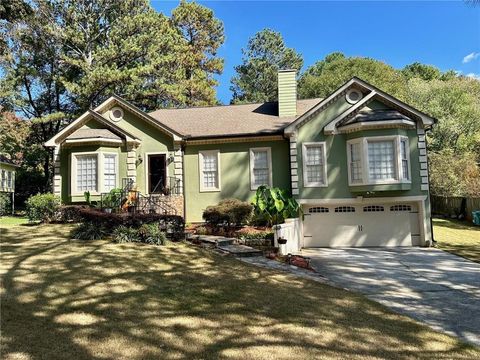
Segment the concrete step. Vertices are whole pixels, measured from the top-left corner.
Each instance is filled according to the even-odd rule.
[[[207,235],[199,235],[198,238],[202,242],[210,244],[217,247],[221,246],[230,245],[234,244],[234,243],[236,239],[234,238],[228,238],[219,236]]]
[[[225,245],[217,246],[218,249],[222,251],[226,252],[236,257],[246,257],[261,256],[263,255],[262,251],[248,246],[235,244],[231,244],[229,245]]]

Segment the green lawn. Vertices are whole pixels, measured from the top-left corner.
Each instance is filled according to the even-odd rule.
[[[0,226],[10,226],[17,225],[26,224],[28,223],[28,219],[23,217],[5,216],[0,216]]]
[[[469,222],[447,219],[433,219],[434,229],[433,227],[434,237],[437,242],[438,248],[448,251],[476,262],[480,262],[480,226],[476,226]]]
[[[220,255],[185,244],[173,244],[163,247],[134,244],[119,245],[104,241],[81,242],[68,240],[69,225],[43,225],[39,226],[1,226],[1,330],[2,359],[172,359],[187,358],[210,359],[377,359],[381,358],[416,359],[480,358],[479,350],[403,316],[391,312],[382,306],[356,294],[270,270],[257,268]]]

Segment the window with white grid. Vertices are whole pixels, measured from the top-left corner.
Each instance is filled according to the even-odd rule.
[[[218,172],[219,168],[218,161],[218,151],[210,151],[206,152],[200,152],[201,177],[200,181],[202,190],[219,190],[219,177]]]
[[[251,178],[252,188],[255,189],[262,185],[266,185],[271,186],[271,157],[269,148],[263,148],[261,149],[251,149],[251,160]]]
[[[98,187],[97,180],[97,172],[98,166],[97,155],[93,154],[94,155],[76,155],[76,159],[77,167],[76,171],[77,181],[77,192],[93,191],[97,191]]]
[[[104,192],[108,192],[116,187],[117,169],[116,171],[116,155],[114,154],[105,154],[104,157]]]
[[[325,176],[325,149],[323,143],[308,143],[303,146],[304,155],[303,159],[304,163],[304,167],[305,185],[325,185],[326,181]]]
[[[12,184],[12,171],[7,171],[7,188],[11,188],[10,189],[13,187]]]
[[[349,143],[350,166],[350,174],[352,183],[362,183],[362,166],[361,147],[361,143]]]
[[[402,174],[402,179],[407,180],[409,180],[410,177],[409,172],[409,160],[408,143],[408,139],[406,138],[401,138],[400,141],[400,154],[401,158]]]
[[[368,168],[370,180],[395,180],[396,178],[395,141],[391,140],[387,140],[383,141],[368,141]]]

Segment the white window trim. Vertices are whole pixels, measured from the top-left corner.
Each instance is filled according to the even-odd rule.
[[[348,180],[349,186],[379,185],[384,184],[411,184],[411,157],[409,145],[409,140],[407,136],[399,135],[393,135],[391,136],[379,136],[363,137],[350,140],[347,141],[347,156]],[[368,141],[394,141],[394,148],[396,161],[395,166],[395,179],[383,180],[371,180],[369,172],[368,151]],[[351,160],[350,145],[355,143],[360,143],[362,171],[362,182],[352,182],[350,164]],[[400,153],[400,143],[401,139],[407,139],[408,159],[408,163],[409,179],[401,179],[402,165],[402,161]]]
[[[118,153],[112,152],[103,152],[102,151],[101,156],[102,161],[101,162],[100,167],[102,171],[101,176],[101,189],[103,189],[103,192],[107,192],[107,190],[105,190],[104,181],[105,170],[104,166],[105,160],[105,155],[114,155],[115,157],[115,187],[113,188],[119,188],[119,157]]]
[[[148,176],[149,172],[149,162],[148,157],[151,155],[165,155],[166,169],[165,175],[166,177],[165,186],[169,188],[169,170],[168,168],[169,154],[166,150],[161,152],[147,152],[143,154],[144,163],[145,162],[146,162],[144,167],[145,173],[145,188],[144,186],[145,191],[145,195],[149,195],[149,188],[148,184],[149,180]]]
[[[198,152],[199,170],[199,184],[200,192],[217,192],[221,191],[221,169],[220,154],[220,150],[202,150]],[[205,188],[204,186],[203,175],[203,158],[204,154],[213,154],[217,156],[217,185],[219,185],[215,188]]]
[[[71,153],[70,166],[70,196],[82,196],[85,194],[82,192],[77,192],[77,156],[88,155],[95,155],[97,158],[97,191],[90,191],[90,195],[99,195],[103,192],[106,192],[104,188],[104,181],[103,177],[104,173],[104,155],[115,155],[116,176],[115,183],[117,189],[119,186],[119,154],[115,152],[92,151],[94,152],[75,152]]]
[[[266,185],[270,187],[272,187],[273,180],[273,176],[272,171],[273,173],[272,165],[271,148],[269,147],[258,147],[254,148],[250,148],[249,150],[250,158],[250,187],[252,191],[253,191],[257,190],[260,185],[255,185],[254,182],[254,152],[257,151],[267,151],[267,158],[269,169],[269,183],[264,185]]]
[[[327,142],[306,142],[302,144],[302,157],[303,183],[304,187],[328,187],[327,168],[326,144]],[[306,175],[307,171],[307,153],[306,148],[310,146],[321,146],[322,148],[323,158],[324,162],[323,167],[323,176],[324,182],[309,182]]]

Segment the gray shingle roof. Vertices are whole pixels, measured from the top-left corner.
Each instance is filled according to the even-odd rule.
[[[297,116],[278,118],[278,106],[277,102],[272,102],[251,104],[205,107],[188,108],[180,109],[161,109],[148,114],[158,121],[185,136],[189,135],[194,138],[262,134],[270,134],[279,133],[282,129],[308,110],[321,101],[321,98],[313,99],[297,100]]]
[[[66,138],[71,140],[76,139],[74,140],[80,139],[103,138],[115,140],[121,140],[121,138],[117,135],[108,129],[78,129]]]
[[[379,109],[375,110],[365,110],[361,111],[356,115],[341,122],[338,126],[343,126],[361,122],[385,121],[386,120],[404,120],[413,121],[412,119],[403,114],[396,110],[391,109],[387,110],[383,109]]]

